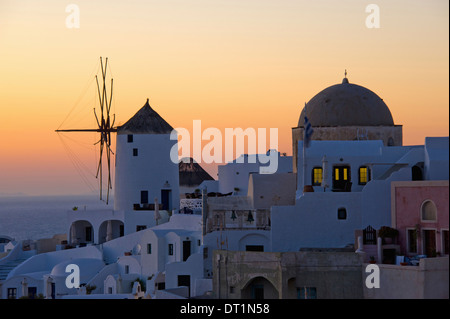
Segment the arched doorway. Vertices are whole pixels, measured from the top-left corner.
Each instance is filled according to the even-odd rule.
[[[78,245],[82,246],[88,243],[93,243],[94,241],[94,231],[92,225],[89,221],[83,220],[80,220],[73,222],[70,229],[70,234],[69,238],[70,244],[74,245]]]
[[[118,220],[107,220],[102,223],[99,228],[99,233],[98,243],[101,244],[105,242],[116,238],[121,237],[124,235],[124,224],[122,221]]]
[[[255,277],[248,282],[241,291],[241,299],[279,299],[279,292],[275,287],[270,281],[263,277]]]

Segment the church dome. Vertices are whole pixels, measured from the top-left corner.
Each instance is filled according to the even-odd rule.
[[[349,82],[345,76],[342,83],[331,86],[323,90],[313,97],[305,106],[300,115],[298,126],[303,128],[304,124],[305,109],[309,121],[313,127],[359,126],[394,126],[393,118],[388,107],[378,95],[366,88]]]

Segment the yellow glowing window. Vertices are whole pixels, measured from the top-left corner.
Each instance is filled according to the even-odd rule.
[[[322,181],[322,174],[323,172],[321,167],[316,167],[314,168],[313,169],[312,179],[313,179],[312,185],[316,186],[321,185]]]
[[[363,185],[367,183],[368,181],[368,168],[364,166],[363,166],[359,168],[359,184]]]
[[[339,168],[335,168],[335,180],[339,180]]]
[[[346,180],[348,179],[347,173],[348,175],[348,170],[349,169],[345,168],[343,170],[343,179]]]

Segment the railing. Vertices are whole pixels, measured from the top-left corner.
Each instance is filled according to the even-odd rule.
[[[376,233],[376,229],[372,228],[370,225],[363,230],[363,244],[366,245],[376,245],[377,243]]]
[[[133,204],[133,210],[155,210],[155,204],[153,203],[149,204]],[[159,210],[163,210],[163,204],[159,204]]]

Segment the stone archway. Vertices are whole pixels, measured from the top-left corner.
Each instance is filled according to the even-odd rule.
[[[261,276],[250,279],[241,290],[241,299],[279,299],[279,292],[273,284],[269,280]]]

